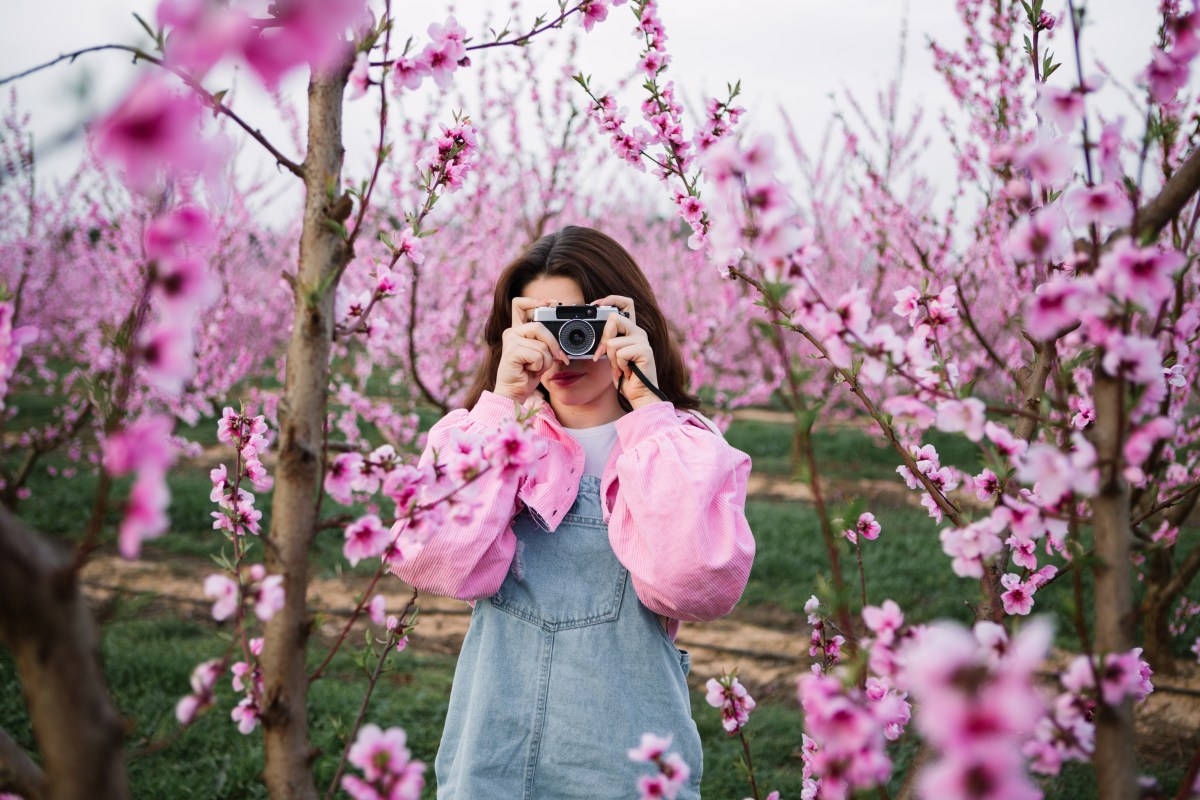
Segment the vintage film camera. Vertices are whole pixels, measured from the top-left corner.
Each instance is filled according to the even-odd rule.
[[[587,358],[594,354],[609,315],[618,314],[628,317],[626,313],[612,306],[576,305],[560,305],[562,306],[539,307],[534,310],[533,321],[542,322],[556,338],[559,344],[568,357],[575,359]]]

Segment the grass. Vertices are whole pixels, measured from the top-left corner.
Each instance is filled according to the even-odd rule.
[[[219,654],[223,645],[211,622],[182,617],[153,599],[122,600],[110,609],[102,634],[102,655],[115,700],[132,725],[128,741],[131,750],[174,729],[173,709],[195,664]],[[896,599],[911,622],[947,618],[969,623],[976,582],[954,577],[941,550],[937,524],[900,494],[868,490],[859,509],[873,511],[884,528],[879,540],[862,544],[869,604]],[[241,736],[228,719],[234,696],[223,683],[220,703],[165,750],[129,761],[134,797],[254,798],[266,796],[258,775],[262,762],[261,735]],[[809,503],[750,499],[746,512],[758,546],[758,555],[741,605],[748,615],[768,610],[773,620],[789,620],[803,637],[803,604],[829,580],[830,568],[816,513]],[[415,756],[429,764],[429,783],[453,673],[454,658],[423,651],[417,637],[376,692],[368,719],[405,728]],[[793,690],[787,687],[763,693],[750,729],[761,789],[796,798],[801,794],[800,715]],[[151,557],[207,558],[229,545],[211,526],[207,469],[172,471],[171,532],[145,547]],[[315,765],[319,788],[327,784],[366,683],[347,654],[337,657],[328,678],[313,685],[309,713],[313,742],[322,752]],[[858,491],[849,479],[869,479],[903,486],[895,474],[896,455],[859,430],[844,428],[817,431],[813,444],[830,499],[840,501]],[[28,524],[69,542],[78,538],[90,512],[96,479],[85,474],[69,482],[53,479],[39,468],[30,483],[32,494],[19,511]],[[704,702],[703,692],[692,692],[693,710],[705,747],[704,796],[739,799],[750,793],[737,765],[741,745],[723,733],[717,713]],[[756,471],[782,476],[790,474],[791,427],[770,422],[736,421],[727,435],[731,443],[752,455]],[[0,726],[26,747],[33,745],[10,656],[0,651]],[[1058,645],[1070,650],[1078,647],[1074,630],[1065,621],[1074,603],[1069,580],[1061,580],[1037,594],[1038,608],[1059,618]],[[321,577],[350,571],[341,557],[340,531],[320,532],[312,550],[313,573]],[[1071,766],[1046,786],[1047,796],[1067,798],[1095,796],[1091,768]],[[961,436],[931,436],[945,462],[965,468],[975,467],[974,447]],[[851,608],[860,606],[855,550],[840,536],[837,544]],[[129,481],[118,480],[104,530],[110,542]],[[1181,769],[1147,764],[1169,790],[1181,780]],[[187,433],[208,446],[216,443],[211,420]],[[264,529],[269,525],[272,493],[255,491]],[[894,748],[898,777],[915,747],[910,740]],[[365,508],[345,509],[327,500],[323,515],[362,514]],[[22,413],[49,415],[48,405],[23,400]],[[1182,550],[1200,543],[1200,530],[1184,529]],[[427,428],[437,416],[426,412],[422,427]],[[46,463],[62,468],[67,462],[51,457]],[[367,574],[371,565],[360,564],[354,574]],[[1090,610],[1090,591],[1083,600]]]

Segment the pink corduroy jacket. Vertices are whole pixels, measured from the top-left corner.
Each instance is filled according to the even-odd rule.
[[[755,543],[744,513],[750,457],[729,445],[706,419],[658,401],[633,411],[616,420],[617,439],[600,481],[601,508],[615,555],[630,573],[636,594],[651,611],[668,618],[667,633],[674,639],[681,621],[713,620],[729,613],[744,592],[755,553]],[[402,530],[398,543],[404,558],[391,569],[403,580],[421,591],[471,601],[496,594],[508,573],[517,544],[510,522],[524,507],[550,536],[574,503],[584,465],[584,450],[560,425],[549,405],[536,392],[525,405],[536,410],[531,431],[545,441],[545,452],[532,476],[521,479],[491,469],[475,480],[481,508],[468,525],[446,521],[432,530]],[[448,443],[453,430],[487,430],[516,417],[516,403],[486,390],[472,410],[453,410],[430,429],[422,464]]]

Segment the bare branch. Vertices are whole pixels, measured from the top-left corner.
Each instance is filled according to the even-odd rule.
[[[34,732],[44,767],[45,795],[56,800],[121,800],[129,795],[122,748],[123,723],[108,694],[100,663],[98,638],[89,609],[84,601],[70,557],[46,538],[24,526],[15,516],[0,508],[0,641],[12,651],[21,679]]]

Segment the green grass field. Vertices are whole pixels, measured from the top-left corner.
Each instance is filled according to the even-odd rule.
[[[222,681],[219,704],[168,747],[150,755],[136,755],[140,747],[173,731],[175,702],[186,692],[192,666],[222,653],[224,632],[195,610],[184,611],[150,597],[129,597],[106,609],[102,638],[104,661],[116,702],[130,724],[130,767],[134,798],[249,798],[266,796],[257,774],[261,766],[261,734],[242,736],[228,718],[235,699]],[[900,603],[910,620],[954,619],[969,623],[976,583],[954,577],[938,543],[937,525],[899,493],[872,494],[862,507],[875,513],[884,528],[879,540],[863,545],[869,603],[891,598]],[[751,499],[746,512],[758,543],[758,556],[739,613],[753,619],[769,618],[805,637],[802,606],[831,573],[816,515],[810,503]],[[397,656],[373,698],[368,719],[382,725],[405,727],[414,756],[429,764],[427,796],[432,797],[432,763],[443,722],[453,668],[453,657],[427,652],[417,644]],[[763,695],[749,729],[761,788],[781,790],[783,798],[799,798],[802,786],[799,754],[801,719],[794,693],[787,687]],[[221,550],[225,540],[211,529],[208,476],[202,469],[172,473],[172,533],[146,546],[148,558],[197,565]],[[323,754],[315,763],[319,787],[324,791],[366,682],[348,654],[338,656],[328,677],[314,685],[310,708],[313,741]],[[855,478],[889,481],[899,487],[894,456],[858,430],[842,429],[815,436],[814,445],[830,495],[852,500]],[[33,526],[68,541],[76,537],[90,513],[93,480],[54,481],[39,470],[20,513]],[[717,713],[694,690],[693,711],[705,743],[704,796],[721,800],[746,798],[750,791],[736,764],[741,746],[722,731]],[[730,442],[753,455],[756,470],[780,476],[789,473],[790,430],[784,425],[737,421],[729,432]],[[28,748],[33,742],[10,658],[0,651],[0,725]],[[313,552],[314,575],[368,574],[368,564],[351,571],[341,558],[341,532],[328,530],[319,536]],[[1062,581],[1038,594],[1038,607],[1059,617],[1059,645],[1070,649],[1078,644],[1065,616],[1072,602],[1069,581]],[[1048,798],[1083,798],[1095,795],[1089,768],[1072,767],[1045,788]],[[961,436],[937,440],[944,459],[965,467],[973,466],[973,452]],[[858,573],[852,548],[838,540],[852,606],[858,607]],[[1174,765],[1146,764],[1173,794],[1183,771]],[[894,790],[913,749],[911,741],[897,747]],[[265,528],[270,510],[270,494],[258,494]],[[328,516],[347,511],[330,503],[324,509]],[[210,425],[195,432],[210,445]],[[1200,540],[1196,529],[1182,533],[1191,543]],[[118,512],[109,510],[110,533]]]

